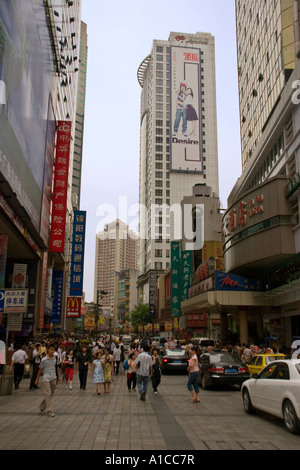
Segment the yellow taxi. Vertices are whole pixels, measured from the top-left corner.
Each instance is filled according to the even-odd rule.
[[[259,373],[262,369],[270,363],[279,360],[285,359],[287,357],[283,354],[277,354],[271,353],[273,354],[258,354],[254,357],[252,359],[247,365],[250,374],[255,374]]]

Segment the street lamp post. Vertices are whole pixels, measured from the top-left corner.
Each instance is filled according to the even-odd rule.
[[[103,290],[97,290],[96,305],[95,325],[96,333],[97,335],[97,327],[99,319],[100,309],[101,305],[102,307],[102,302],[101,302],[103,297],[109,293]]]

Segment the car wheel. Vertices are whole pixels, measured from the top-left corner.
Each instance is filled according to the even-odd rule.
[[[283,405],[283,417],[285,426],[287,430],[291,433],[299,433],[300,428],[299,421],[296,414],[293,404],[288,400],[286,400]]]
[[[243,403],[244,409],[246,413],[250,414],[254,414],[255,412],[255,410],[252,404],[250,396],[249,391],[245,388],[242,393]]]

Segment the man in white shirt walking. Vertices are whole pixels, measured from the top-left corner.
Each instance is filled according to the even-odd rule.
[[[11,369],[14,368],[14,379],[15,389],[18,389],[24,374],[24,366],[25,362],[28,358],[28,356],[26,352],[22,349],[20,345],[19,345],[14,353],[12,357],[11,364]]]
[[[119,346],[119,344],[117,344],[113,351],[113,356],[114,368],[116,376],[119,374],[119,370],[121,354],[121,350]]]
[[[145,398],[147,391],[149,379],[152,375],[152,364],[153,362],[151,357],[148,352],[149,352],[149,348],[148,344],[143,346],[144,351],[138,355],[135,362],[137,366],[137,384],[138,390],[140,394],[140,400],[145,401]]]
[[[54,394],[56,386],[57,381],[61,381],[60,380],[59,370],[57,366],[57,360],[55,354],[55,346],[50,345],[46,356],[42,359],[36,381],[35,380],[35,385],[38,386],[39,377],[43,372],[43,385],[44,399],[40,405],[40,409],[43,413],[47,407],[48,416],[54,417],[55,415],[52,409],[51,400]]]

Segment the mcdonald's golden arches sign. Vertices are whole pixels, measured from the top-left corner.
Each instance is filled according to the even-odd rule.
[[[81,314],[81,297],[67,297],[67,307],[66,314],[67,318],[79,318]]]

